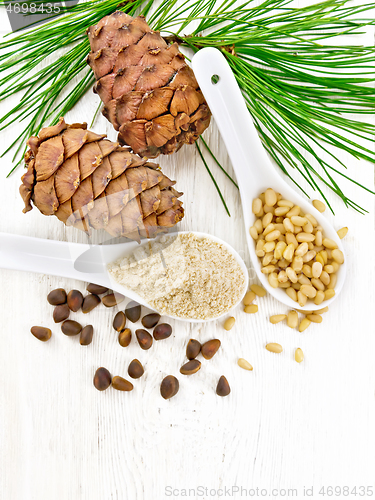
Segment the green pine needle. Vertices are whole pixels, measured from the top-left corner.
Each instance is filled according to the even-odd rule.
[[[228,215],[229,216],[231,216],[228,208],[224,198],[218,185],[206,161],[204,157],[198,144],[196,142],[195,144],[198,152],[213,183],[218,193],[221,200]]]
[[[201,135],[200,138],[206,148],[213,159],[219,167],[223,172],[230,180],[235,186],[238,190],[238,185],[233,179],[226,171],[217,159],[216,157],[211,150]]]
[[[356,35],[375,23],[374,19],[363,17],[375,7],[373,3],[354,6],[347,0],[327,0],[305,7],[291,7],[291,0],[264,0],[258,7],[247,1],[239,4],[234,0],[187,0],[182,4],[176,0],[134,0],[120,4],[115,0],[90,0],[72,7],[45,23],[6,37],[0,45],[0,101],[18,92],[23,96],[10,112],[0,118],[0,131],[16,121],[22,122],[24,129],[4,153],[15,149],[14,161],[24,149],[25,140],[39,131],[42,126],[57,123],[93,85],[94,77],[84,61],[90,49],[85,30],[118,8],[130,14],[144,14],[153,29],[163,31],[169,41],[175,40],[196,52],[203,47],[216,47],[225,55],[235,75],[264,146],[279,167],[298,187],[297,170],[312,191],[318,191],[327,202],[322,190],[323,185],[329,187],[346,205],[360,212],[365,211],[347,196],[339,186],[340,176],[370,192],[375,192],[345,174],[345,167],[336,154],[340,149],[356,158],[374,162],[373,142],[375,127],[367,118],[373,114],[375,102],[374,77],[374,48],[355,45],[340,46],[336,38],[342,35]],[[224,199],[197,144],[198,150],[228,212]],[[221,166],[208,146],[202,139],[209,153],[231,181],[235,183]],[[56,51],[64,48],[64,54],[57,56]],[[40,67],[47,57],[47,66]]]

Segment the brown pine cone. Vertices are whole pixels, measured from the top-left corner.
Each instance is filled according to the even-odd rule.
[[[100,20],[96,26],[91,26],[87,31],[91,47],[87,60],[97,80],[93,91],[98,93],[104,104],[103,114],[119,132],[118,139],[120,143],[130,146],[135,153],[152,158],[157,157],[160,153],[169,154],[178,150],[184,143],[193,144],[208,126],[210,122],[211,114],[191,68],[187,65],[177,43],[168,46],[159,33],[151,30],[143,16],[132,17],[120,11],[116,12]]]
[[[158,165],[132,154],[128,149],[106,139],[104,135],[99,135],[86,129],[86,123],[67,125],[61,117],[58,124],[41,130],[38,137],[30,137],[27,143],[30,148],[25,155],[27,171],[22,177],[20,193],[25,203],[24,213],[32,209],[31,201],[45,215],[55,215],[67,225],[72,225],[90,233],[91,228],[104,229],[113,236],[123,236],[140,241],[140,236],[152,237],[179,222],[183,217],[182,203],[178,199],[182,194],[173,188],[174,183],[158,169]]]

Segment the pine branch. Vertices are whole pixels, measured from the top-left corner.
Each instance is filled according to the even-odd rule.
[[[122,4],[114,0],[91,0],[67,9],[62,15],[20,33],[13,33],[0,44],[0,100],[5,99],[17,92],[23,93],[19,103],[0,119],[0,131],[16,121],[24,123],[24,129],[9,148],[21,153],[26,137],[38,132],[43,125],[56,123],[60,115],[67,113],[92,85],[94,78],[84,62],[90,47],[84,30],[118,8],[132,15],[143,13],[154,30],[162,30],[169,42],[176,41],[195,51],[208,46],[219,48],[227,59],[242,90],[264,146],[277,164],[298,185],[294,171],[300,173],[312,190],[318,190],[323,197],[322,184],[328,187],[349,206],[359,211],[363,210],[340,189],[336,179],[340,176],[359,184],[344,173],[345,168],[334,149],[345,151],[354,157],[374,161],[373,141],[375,126],[364,119],[373,112],[375,102],[374,79],[374,47],[335,45],[335,37],[360,33],[375,22],[365,17],[375,4],[352,5],[346,0],[328,0],[301,8],[291,7],[291,0],[264,0],[258,7],[247,1],[239,4],[233,0],[188,0],[183,3],[176,0],[149,1],[135,0]],[[66,95],[66,89],[76,77],[80,79]],[[65,50],[62,56],[56,57],[56,51],[61,48]],[[41,62],[46,59],[51,62],[41,69]],[[329,161],[321,160],[322,153],[328,155]],[[354,119],[352,115],[363,117]]]

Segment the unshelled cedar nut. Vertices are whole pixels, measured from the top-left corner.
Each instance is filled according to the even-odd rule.
[[[90,283],[87,287],[86,289],[89,293],[97,295],[100,295],[106,293],[108,290],[108,288],[96,284]]]
[[[130,301],[127,305],[125,309],[125,314],[128,319],[133,323],[137,322],[139,319],[141,315],[141,306],[137,303],[134,301]]]
[[[216,390],[216,394],[222,397],[224,397],[230,394],[231,390],[228,382],[225,376],[221,376],[218,382]]]
[[[144,316],[141,321],[142,325],[146,328],[154,328],[160,319],[160,314],[156,313],[151,313],[149,314]]]
[[[186,375],[190,375],[196,373],[201,367],[201,362],[195,359],[193,359],[184,364],[180,369],[180,373]]]
[[[112,293],[106,295],[102,297],[102,303],[107,307],[113,307],[119,304],[124,301],[125,297],[122,295],[118,293]]]
[[[82,327],[78,322],[71,320],[67,320],[62,323],[61,328],[62,332],[66,335],[69,336],[73,336],[77,335],[81,332],[82,328]]]
[[[113,327],[117,332],[121,332],[125,329],[126,321],[126,317],[124,313],[125,312],[119,311],[115,316],[113,322]]]
[[[70,310],[77,313],[82,306],[83,302],[83,297],[82,293],[78,290],[73,289],[68,293],[67,300],[67,305],[69,306]]]
[[[96,307],[100,304],[101,300],[98,296],[94,294],[90,294],[85,297],[83,301],[82,307],[82,311],[85,315],[86,314],[90,312]]]
[[[201,353],[205,359],[209,360],[210,359],[214,356],[220,347],[221,343],[220,340],[216,339],[212,339],[203,344],[201,348]]]
[[[66,291],[61,288],[57,288],[59,289],[52,290],[47,296],[47,301],[52,305],[58,305],[63,304],[65,303],[67,298]]]
[[[94,333],[93,326],[91,325],[86,325],[82,330],[80,334],[80,344],[84,346],[91,344],[93,336],[93,331]]]
[[[115,376],[112,380],[112,387],[117,390],[122,391],[132,391],[134,387],[132,383],[129,381],[119,376]]]
[[[122,332],[120,332],[118,336],[118,340],[119,344],[123,347],[126,347],[130,345],[132,335],[131,331],[129,328],[125,328]]]
[[[44,327],[38,326],[33,326],[30,331],[37,339],[44,342],[48,341],[51,337],[52,333],[50,329]]]
[[[153,336],[155,340],[162,340],[168,338],[172,333],[172,326],[166,323],[163,323],[156,326],[153,331]]]
[[[138,359],[133,359],[129,365],[128,370],[128,375],[134,379],[137,379],[141,377],[144,373],[144,369],[141,363]]]
[[[143,329],[137,329],[135,333],[140,346],[143,350],[147,350],[151,348],[153,341],[153,339],[150,333]]]
[[[161,384],[160,390],[161,396],[165,399],[169,399],[176,395],[179,389],[179,382],[177,378],[171,375],[167,375],[163,380]]]
[[[200,342],[194,339],[190,339],[188,342],[186,349],[186,355],[189,360],[195,359],[197,357],[201,350],[201,346]]]
[[[93,381],[94,385],[97,390],[102,391],[106,390],[111,384],[112,378],[110,373],[106,368],[102,367],[101,367],[96,370]]]
[[[70,310],[67,304],[62,304],[55,306],[53,313],[53,318],[55,323],[60,323],[60,322],[65,320],[69,317],[70,313]]]

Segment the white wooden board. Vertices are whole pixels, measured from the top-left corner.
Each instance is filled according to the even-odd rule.
[[[374,486],[375,465],[374,358],[375,345],[374,316],[374,222],[373,197],[353,185],[347,185],[351,196],[371,212],[363,217],[347,209],[330,192],[326,193],[336,210],[336,216],[325,213],[337,229],[347,225],[350,229],[345,241],[348,264],[347,284],[321,325],[312,325],[303,335],[283,324],[271,325],[267,319],[272,314],[285,312],[285,307],[269,297],[258,300],[259,314],[247,316],[239,306],[234,313],[237,322],[231,332],[224,331],[221,321],[195,326],[173,320],[174,337],[157,343],[148,351],[141,351],[133,338],[130,348],[120,348],[111,325],[116,310],[100,306],[87,316],[80,313],[70,316],[84,324],[91,323],[95,329],[93,344],[82,348],[77,338],[66,338],[52,320],[52,308],[46,301],[47,293],[57,287],[85,289],[85,283],[43,275],[1,270],[0,333],[0,499],[5,500],[145,500],[183,497],[196,498],[239,498],[269,496],[304,499],[304,488],[313,488],[312,498],[324,498],[318,493],[322,486],[345,487]],[[179,228],[210,232],[229,242],[241,253],[249,266],[251,282],[256,282],[248,258],[238,192],[211,161],[210,166],[227,200],[232,216],[227,216],[210,179],[194,148],[185,146],[176,156],[160,159],[162,167],[184,193],[185,217]],[[18,190],[21,168],[7,180],[12,158],[9,154],[0,162],[1,231],[67,241],[85,242],[85,234],[64,227],[57,219],[44,217],[35,209],[24,216]],[[105,366],[115,375],[127,376],[127,366],[135,356],[145,365],[145,375],[136,382],[133,393],[121,393],[111,389],[101,394],[93,388],[92,379],[97,366]],[[189,378],[179,375],[187,341],[191,337],[203,341],[216,337],[222,341],[222,347],[213,360],[204,362],[201,371]],[[373,186],[373,166],[343,155],[349,174],[368,186]],[[89,93],[66,118],[68,122],[90,120],[98,103],[98,97]],[[159,383],[166,374],[175,374],[180,380],[180,392],[171,401],[164,401],[159,394]],[[231,166],[216,128],[213,123],[205,136],[229,173]],[[34,324],[52,327],[54,337],[46,344],[37,341],[29,332]],[[233,390],[228,398],[218,398],[215,393],[216,381],[224,373]],[[14,139],[19,127],[15,126],[0,135],[2,149]],[[283,354],[274,355],[263,349],[266,342],[280,342],[284,348]],[[93,129],[116,138],[108,123],[102,116]],[[253,372],[242,371],[236,364],[238,357],[244,357],[255,367]],[[300,366],[292,359],[296,346],[305,352],[305,360]],[[8,29],[5,14],[1,12],[2,34]],[[1,114],[10,108],[10,100],[0,104]],[[370,34],[362,36],[364,43],[372,43]]]

